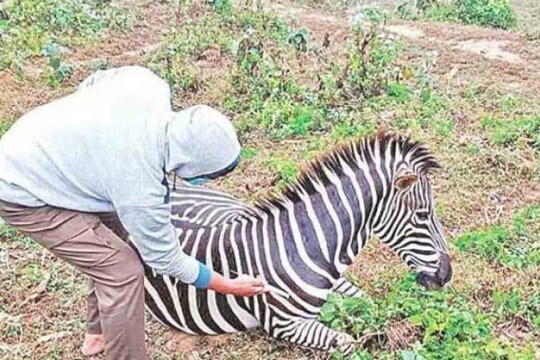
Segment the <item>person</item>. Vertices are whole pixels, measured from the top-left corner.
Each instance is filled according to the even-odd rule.
[[[166,82],[149,70],[141,67],[124,67],[95,73],[81,83],[74,93],[33,110],[20,118],[0,140],[0,215],[7,223],[28,236],[88,276],[92,286],[88,297],[87,330],[82,348],[83,355],[89,356],[105,351],[106,359],[147,359],[144,329],[144,272],[140,258],[158,273],[171,276],[196,287],[239,296],[253,296],[265,292],[265,286],[260,280],[246,276],[228,280],[182,251],[170,220],[169,189],[167,174],[172,173],[189,182],[200,184],[232,171],[238,162],[241,148],[232,124],[224,115],[209,106],[199,105],[177,112],[172,112],[170,89]]]

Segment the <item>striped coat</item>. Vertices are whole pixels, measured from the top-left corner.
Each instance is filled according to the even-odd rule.
[[[172,220],[183,250],[227,277],[233,278],[241,274],[261,276],[271,289],[268,294],[247,298],[219,294],[185,285],[170,277],[157,274],[150,268],[145,269],[146,304],[149,311],[164,324],[191,334],[217,334],[237,332],[261,326],[270,336],[305,346],[326,350],[340,348],[346,353],[352,350],[351,336],[326,327],[318,321],[318,315],[329,293],[334,291],[350,296],[361,296],[361,291],[343,277],[344,272],[373,234],[394,249],[418,276],[419,282],[429,287],[441,286],[449,280],[449,263],[446,245],[436,216],[427,172],[438,165],[423,145],[396,136],[380,134],[336,149],[310,166],[282,196],[264,200],[252,207],[223,193],[199,187],[183,187],[171,195]]]

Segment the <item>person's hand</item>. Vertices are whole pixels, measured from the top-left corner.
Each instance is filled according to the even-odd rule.
[[[217,273],[213,273],[209,286],[209,289],[213,290],[219,293],[230,294],[237,296],[249,297],[269,292],[262,280],[245,275],[241,275],[237,278],[233,279],[228,279]]]
[[[231,294],[236,296],[240,296],[249,297],[257,295],[262,294],[268,291],[265,286],[264,282],[258,278],[254,278],[246,275],[242,275],[235,279],[230,280],[233,284]]]

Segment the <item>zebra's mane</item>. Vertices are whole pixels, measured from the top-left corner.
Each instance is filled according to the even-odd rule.
[[[315,184],[330,185],[331,181],[326,174],[324,169],[330,170],[334,174],[339,177],[343,175],[343,163],[347,164],[353,171],[358,170],[360,166],[357,159],[357,154],[360,159],[370,159],[362,161],[367,165],[374,160],[369,153],[374,154],[378,147],[380,153],[384,153],[391,146],[391,154],[400,153],[402,158],[414,163],[414,169],[418,174],[427,173],[430,169],[441,168],[438,162],[422,142],[412,140],[408,137],[382,131],[374,135],[361,138],[355,141],[339,145],[332,150],[304,166],[299,176],[293,183],[286,187],[281,195],[271,195],[257,201],[256,206],[259,210],[268,211],[276,207],[283,207],[286,200],[296,202],[300,200],[299,193],[304,192],[310,195],[318,193]]]

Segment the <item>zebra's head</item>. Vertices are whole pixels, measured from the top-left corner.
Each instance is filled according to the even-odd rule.
[[[448,249],[441,225],[435,213],[435,205],[429,178],[429,170],[440,167],[435,159],[423,145],[399,137],[394,139],[396,145],[385,149],[388,153],[389,149],[396,149],[391,156],[393,160],[388,168],[390,177],[390,186],[386,194],[385,208],[375,223],[374,234],[393,249],[412,270],[417,273],[417,282],[429,289],[438,289],[444,286],[452,277],[452,271]]]
[[[301,173],[299,179],[285,190],[283,196],[271,197],[260,204],[259,209],[271,215],[274,210],[295,211],[294,218],[304,226],[301,236],[303,240],[317,245],[322,250],[320,254],[311,248],[313,256],[332,261],[339,273],[351,264],[370,236],[374,235],[390,246],[417,275],[418,282],[431,289],[440,288],[451,279],[452,273],[446,242],[439,222],[436,216],[433,197],[428,175],[431,170],[440,166],[423,144],[395,135],[381,132],[376,136],[363,138],[358,141],[336,148],[315,161]],[[284,223],[282,227],[287,228],[290,222]]]

